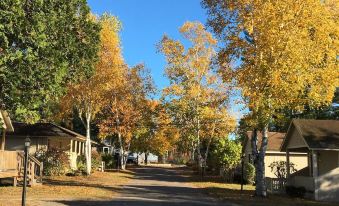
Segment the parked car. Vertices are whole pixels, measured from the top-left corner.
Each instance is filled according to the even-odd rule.
[[[134,154],[129,154],[127,158],[127,162],[125,163],[130,164],[137,164],[137,157],[134,156]]]

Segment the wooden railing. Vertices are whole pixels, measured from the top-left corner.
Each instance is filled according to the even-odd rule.
[[[0,171],[11,170],[15,170],[17,169],[16,165],[17,159],[17,152],[15,151],[1,151],[0,149]]]
[[[270,193],[280,194],[285,193],[286,179],[274,178],[272,178],[266,177],[266,181],[267,191]]]
[[[15,151],[6,151],[0,150],[0,178],[10,178],[15,177],[18,175],[17,160],[17,152]]]
[[[33,185],[39,182],[42,183],[43,169],[43,163],[41,162],[33,156],[31,155],[29,155],[28,162],[27,174],[29,178],[29,184]],[[24,153],[19,153],[19,157],[18,166],[19,176],[23,177],[24,173]]]

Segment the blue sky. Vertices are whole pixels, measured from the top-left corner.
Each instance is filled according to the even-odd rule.
[[[92,12],[99,15],[106,12],[116,16],[121,20],[123,27],[121,34],[123,53],[125,60],[130,67],[139,63],[144,63],[151,71],[157,87],[160,89],[169,84],[163,74],[165,62],[162,54],[157,53],[156,49],[156,45],[161,39],[164,34],[166,34],[175,39],[179,39],[180,35],[177,29],[186,21],[199,21],[205,24],[206,20],[206,12],[202,8],[199,0],[147,0],[143,1],[139,0],[87,0],[92,10]]]
[[[144,63],[151,72],[157,87],[160,90],[166,86],[168,82],[164,75],[165,60],[162,54],[156,52],[156,45],[161,39],[164,33],[172,38],[183,40],[178,31],[179,27],[186,21],[199,21],[205,24],[207,17],[206,11],[200,6],[200,0],[119,0],[88,0],[88,3],[93,13],[99,15],[106,12],[118,17],[122,23],[123,27],[121,34],[123,53],[126,62],[130,67],[139,63]],[[240,106],[233,103],[231,112],[239,118]]]

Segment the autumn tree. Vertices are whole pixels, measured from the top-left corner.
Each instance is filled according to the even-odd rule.
[[[197,157],[199,165],[207,161],[207,157],[210,143],[213,138],[217,137],[218,132],[228,133],[234,128],[234,122],[228,113],[228,91],[226,85],[221,83],[221,80],[213,69],[211,62],[215,54],[215,47],[217,42],[208,31],[207,32],[202,24],[198,22],[187,22],[179,29],[183,37],[190,41],[192,46],[186,49],[182,43],[164,36],[159,45],[159,50],[165,55],[167,63],[166,68],[166,75],[170,81],[170,86],[163,90],[163,99],[165,103],[169,105],[174,125],[180,126],[181,137],[187,137],[191,139],[193,148],[192,153],[197,152]],[[201,154],[201,145],[204,138],[208,142],[205,154]]]
[[[278,115],[283,109],[289,109],[298,112],[303,110],[305,105],[314,108],[329,104],[333,97],[335,86],[338,86],[338,77],[339,73],[338,60],[338,6],[337,1],[326,1],[312,0],[308,1],[294,0],[281,1],[247,0],[234,1],[212,0],[203,0],[203,6],[208,10],[209,16],[208,24],[220,40],[223,46],[218,54],[218,62],[222,67],[221,71],[226,82],[231,80],[240,88],[246,104],[250,110],[250,114],[246,118],[254,130],[260,130],[263,134],[262,145],[257,149],[257,133],[253,132],[252,142],[253,154],[256,166],[256,195],[266,196],[266,190],[264,168],[264,159],[268,140],[267,133],[269,124],[274,116]]]
[[[5,109],[9,110],[15,120],[33,123],[51,115],[51,105],[54,105],[65,92],[65,85],[76,82],[83,78],[89,77],[93,72],[99,46],[99,26],[96,22],[89,20],[90,10],[85,0],[62,0],[56,1],[48,0],[44,1],[38,0],[33,1],[19,0],[5,0],[0,2],[0,105],[4,105]]]
[[[95,117],[96,114],[101,111],[101,110],[109,100],[108,92],[115,88],[121,78],[121,71],[124,66],[124,62],[121,54],[120,39],[119,40],[120,22],[116,17],[105,14],[96,20],[101,26],[100,38],[101,44],[100,42],[99,60],[96,65],[94,74],[90,77],[76,84],[70,84],[67,89],[67,94],[62,99],[60,107],[61,107],[62,114],[73,114],[73,110],[75,109],[81,120],[86,131],[86,142],[85,146],[86,166],[86,171],[89,176],[91,169],[91,143],[90,130],[91,122]]]
[[[138,65],[131,68],[125,67],[124,74],[118,84],[108,92],[107,97],[108,101],[104,106],[102,110],[101,119],[99,123],[100,135],[102,138],[115,136],[117,137],[120,150],[120,157],[121,169],[125,169],[127,158],[127,152],[130,150],[131,142],[138,128],[139,122],[141,122],[143,110],[147,104],[147,97],[154,91],[153,81],[150,75],[144,66],[145,65]]]
[[[143,111],[142,118],[138,125],[134,138],[132,142],[131,150],[136,152],[145,154],[145,161],[147,164],[147,155],[150,153],[157,155],[161,158],[165,156],[166,152],[171,150],[175,147],[178,136],[178,130],[175,126],[171,125],[171,120],[169,115],[167,114],[165,106],[161,104],[161,102],[157,100],[148,100],[147,104]]]

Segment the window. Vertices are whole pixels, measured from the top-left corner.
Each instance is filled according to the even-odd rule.
[[[108,147],[104,147],[103,150],[103,152],[107,154],[108,152],[109,154],[109,148]]]

